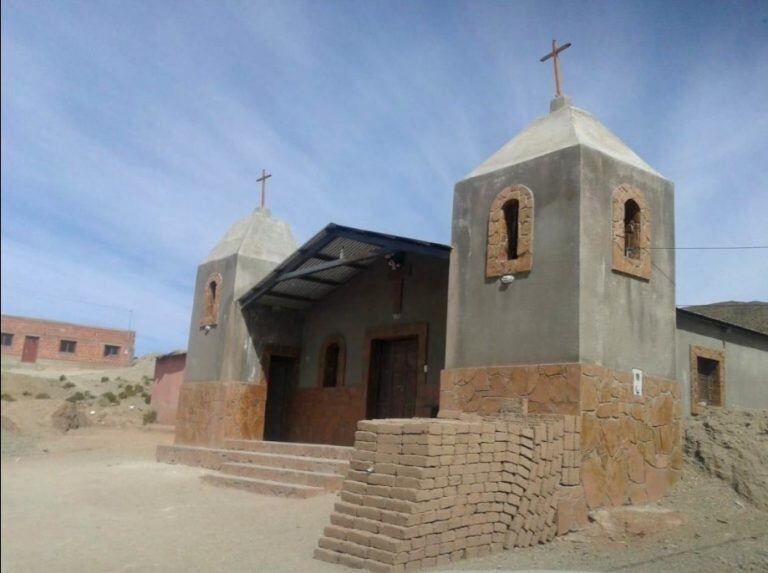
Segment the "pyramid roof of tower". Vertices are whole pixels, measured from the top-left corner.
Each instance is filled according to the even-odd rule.
[[[246,256],[277,263],[281,262],[295,250],[297,245],[290,228],[286,222],[272,217],[270,211],[264,208],[257,208],[250,215],[235,222],[223,236],[211,251],[204,262],[208,262],[225,258],[235,254]]]
[[[589,113],[571,105],[569,99],[553,102],[553,107],[560,106],[545,117],[537,119],[471,172],[466,178],[479,176],[559,150],[579,145],[591,148],[601,152],[608,156],[658,176],[661,176],[620,139]]]

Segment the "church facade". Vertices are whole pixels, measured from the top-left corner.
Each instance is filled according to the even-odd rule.
[[[591,116],[562,98],[554,100],[550,114],[535,122],[456,185],[451,247],[330,224],[298,249],[288,225],[261,208],[231,228],[199,268],[189,340],[187,371],[180,402],[177,441],[186,444],[217,444],[226,438],[267,439],[351,445],[358,419],[438,415],[438,411],[490,411],[507,396],[526,399],[531,413],[577,413],[578,397],[559,392],[533,391],[533,382],[513,392],[508,381],[503,395],[471,395],[466,388],[457,402],[451,398],[454,376],[487,372],[488,368],[561,364],[596,366],[626,381],[633,376],[671,381],[684,378],[687,388],[680,396],[688,414],[702,401],[726,405],[717,395],[698,401],[690,391],[699,387],[697,359],[687,347],[675,352],[677,340],[692,331],[715,327],[710,320],[674,308],[674,187]],[[764,368],[768,349],[763,335],[732,325],[730,331],[744,331],[737,346],[749,367],[731,366],[741,407],[768,405],[767,388],[753,377]],[[722,351],[723,336],[714,333],[710,342],[710,356]]]
[[[288,227],[262,208],[235,225],[199,268],[190,333],[186,377],[181,391],[176,430],[176,445],[216,447],[228,440],[264,440],[357,446],[350,472],[365,484],[361,468],[375,472],[376,436],[448,432],[481,443],[488,430],[460,427],[444,431],[445,424],[508,422],[496,435],[505,445],[527,440],[526,428],[558,493],[525,539],[544,540],[584,523],[588,508],[656,500],[679,479],[682,466],[681,424],[685,415],[716,406],[768,407],[768,336],[701,317],[675,308],[674,185],[647,164],[596,119],[561,96],[552,101],[549,115],[535,121],[455,186],[451,246],[447,246],[331,224],[298,248]],[[329,537],[319,557],[338,561],[344,553]],[[385,464],[410,464],[393,455],[406,455],[405,438]],[[465,463],[466,447],[444,464]],[[366,502],[348,492],[353,506]],[[416,428],[413,417],[428,424]]]

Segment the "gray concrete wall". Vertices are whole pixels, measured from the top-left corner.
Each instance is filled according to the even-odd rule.
[[[677,377],[682,386],[684,414],[690,415],[690,386],[691,382],[690,361],[690,346],[700,346],[725,352],[726,408],[768,408],[768,336],[750,333],[738,328],[727,328],[709,321],[680,314],[677,318]]]
[[[674,195],[672,183],[656,175],[609,157],[588,147],[581,147],[581,234],[579,312],[580,316],[580,359],[624,371],[637,367],[650,374],[671,379],[675,377],[675,290],[674,286],[675,268],[674,250],[657,247],[674,247]],[[620,184],[629,184],[643,191],[649,206],[651,223],[651,277],[648,281],[612,271],[612,193]]]
[[[232,279],[235,273],[236,261],[235,255],[199,265],[196,279],[188,343],[188,355],[184,382],[209,382],[219,380],[222,362],[222,354],[226,339],[225,332],[229,314],[228,310],[232,304]],[[219,291],[221,295],[219,324],[206,333],[199,328],[204,308],[204,291],[207,277],[214,272],[220,273],[223,279]]]
[[[189,335],[187,365],[184,382],[239,381],[258,382],[259,361],[251,339],[248,335],[246,324],[236,299],[264,277],[275,267],[277,263],[235,254],[225,258],[203,263],[198,269]],[[222,274],[222,283],[220,287],[220,304],[218,324],[207,333],[199,328],[204,302],[205,281],[214,271]]]
[[[580,148],[570,147],[488,174],[461,181],[455,186],[452,233],[452,255],[449,286],[446,368],[475,366],[578,361],[579,357],[579,223]],[[503,287],[497,279],[486,279],[485,270],[489,211],[492,201],[501,190],[513,184],[522,184],[531,189],[534,199],[533,267],[530,273],[518,275],[512,284]]]
[[[321,347],[329,336],[340,335],[345,339],[347,354],[345,386],[355,386],[367,383],[367,374],[364,370],[365,336],[369,328],[425,322],[429,323],[427,358],[428,371],[427,384],[438,386],[440,370],[444,367],[448,261],[407,253],[405,269],[410,269],[410,276],[405,275],[402,313],[399,319],[393,318],[392,286],[385,261],[376,261],[369,270],[360,272],[354,279],[330,293],[324,300],[307,310],[304,316],[303,339],[301,351],[300,387],[317,387]]]

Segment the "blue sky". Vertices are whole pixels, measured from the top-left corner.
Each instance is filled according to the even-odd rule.
[[[268,202],[275,215],[289,222],[301,242],[329,221],[449,243],[453,185],[534,119],[546,113],[553,92],[551,66],[538,62],[554,37],[574,44],[563,56],[563,86],[578,106],[590,111],[676,186],[677,246],[768,244],[768,194],[765,181],[768,142],[768,2],[463,2],[122,1],[4,0],[2,6],[2,312],[126,328],[132,309],[132,327],[138,331],[137,353],[185,347],[196,266],[232,222],[257,206],[260,168],[272,171]],[[679,251],[676,293],[679,304],[768,299],[768,251]]]

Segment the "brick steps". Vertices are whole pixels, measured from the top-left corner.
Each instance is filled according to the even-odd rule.
[[[250,452],[235,450],[228,450],[227,461],[279,468],[285,468],[294,470],[327,473],[334,473],[341,476],[345,476],[349,465],[349,461],[315,457],[255,452]]]
[[[290,455],[343,460],[349,460],[354,449],[350,447],[318,444],[267,441],[247,440],[225,440],[224,447],[228,449],[236,450]]]
[[[302,498],[340,490],[348,470],[352,449],[338,446],[245,440],[226,440],[223,448],[213,448],[193,446],[158,446],[157,461],[205,467],[219,472],[202,476],[203,480],[214,485],[234,487],[262,494]]]
[[[224,463],[221,468],[221,472],[229,475],[259,479],[263,479],[322,488],[329,491],[335,491],[340,489],[344,480],[344,476],[338,473],[298,470],[289,468],[259,465],[247,463]]]
[[[208,474],[201,477],[204,482],[218,486],[231,487],[265,495],[299,498],[306,498],[321,494],[328,493],[324,488],[305,485],[245,477],[221,474]]]

